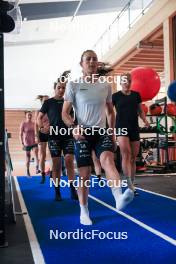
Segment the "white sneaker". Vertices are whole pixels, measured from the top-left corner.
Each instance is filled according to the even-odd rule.
[[[119,198],[116,202],[116,208],[117,210],[121,210],[125,207],[133,200],[134,196],[134,192],[130,189],[129,188],[125,190],[125,191]]]
[[[89,216],[85,214],[86,215],[81,215],[80,218],[80,223],[83,225],[92,225],[92,221]]]

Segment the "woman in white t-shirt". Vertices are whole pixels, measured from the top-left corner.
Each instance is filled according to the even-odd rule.
[[[108,182],[107,183],[110,187],[116,203],[116,208],[120,210],[129,203],[133,199],[134,195],[132,190],[128,189],[122,194],[120,185],[120,178],[114,162],[114,152],[115,136],[112,134],[111,136],[107,134],[106,127],[106,117],[107,119],[109,128],[114,128],[115,118],[112,102],[111,86],[106,81],[102,82],[97,71],[98,67],[98,59],[96,53],[91,50],[87,50],[82,54],[80,63],[83,73],[83,77],[78,81],[69,82],[66,87],[65,98],[62,114],[62,118],[66,125],[74,129],[73,134],[75,141],[75,154],[81,180],[83,184],[79,185],[78,192],[81,212],[80,215],[80,222],[84,225],[91,225],[92,221],[89,216],[88,205],[88,192],[87,181],[89,181],[91,172],[91,151],[94,150],[100,162],[102,167],[105,171]],[[78,125],[75,132],[75,125],[73,118],[71,117],[70,112],[72,106],[74,107],[77,119]],[[103,135],[101,133],[105,131]]]

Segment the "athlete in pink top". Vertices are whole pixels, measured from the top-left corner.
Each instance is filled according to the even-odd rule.
[[[27,147],[31,146],[35,144],[35,139],[34,124],[33,122],[23,122],[21,125],[21,129],[23,133],[22,135],[23,137],[23,143],[25,147]]]
[[[27,176],[30,176],[30,172],[29,167],[30,167],[31,149],[32,151],[33,149],[36,160],[36,173],[39,173],[39,167],[38,150],[38,146],[35,140],[35,132],[34,123],[32,120],[32,112],[29,111],[25,112],[26,120],[27,121],[22,122],[20,126],[20,140],[26,153],[26,170]]]

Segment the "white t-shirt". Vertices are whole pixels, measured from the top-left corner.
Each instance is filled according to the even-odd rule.
[[[111,87],[107,82],[101,83],[98,81],[94,83],[89,83],[83,82],[83,79],[80,79],[80,82],[68,82],[66,88],[65,94],[64,97],[65,101],[68,101],[72,103],[75,110],[75,112],[77,119],[79,125],[87,126],[88,127],[95,126],[103,128],[107,127],[106,126],[106,115],[105,111],[106,107],[106,103],[112,101],[112,94]]]

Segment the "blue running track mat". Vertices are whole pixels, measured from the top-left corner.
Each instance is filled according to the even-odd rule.
[[[40,177],[35,176],[31,179],[24,177],[18,177],[19,185],[40,246],[45,260],[47,264],[63,263],[82,264],[98,263],[103,264],[115,264],[120,263],[141,264],[154,264],[158,263],[162,264],[176,264],[176,247],[171,244],[108,208],[89,198],[89,204],[90,216],[95,224],[86,227],[79,224],[79,203],[70,199],[69,188],[61,188],[63,201],[59,202],[54,202],[54,187],[50,188],[48,177],[45,184],[40,185]],[[173,205],[173,211],[175,210],[175,203],[172,204],[170,200],[166,199],[164,200],[150,194],[140,192],[140,196],[136,198],[132,204],[128,206],[125,212],[147,224],[166,234],[174,238],[176,232],[173,228],[173,224],[170,217],[170,211]],[[122,232],[126,232],[128,239],[100,239],[96,236],[94,240],[82,239],[66,239],[54,238],[50,239],[50,231],[57,232],[73,232],[78,231],[83,233],[98,230],[100,232],[116,232],[116,238],[123,237]],[[101,200],[114,205],[109,188],[103,188],[97,187],[90,190],[91,194]],[[159,219],[165,215],[167,223],[162,219]],[[174,211],[172,217],[174,220],[175,214]],[[162,214],[159,214],[159,210],[162,210]],[[156,197],[157,202],[153,202]],[[167,208],[163,208],[165,204]],[[142,204],[147,201],[147,204]]]
[[[142,191],[138,190],[139,196],[134,197],[133,202],[125,208],[124,212],[140,221],[161,232],[169,236],[174,239],[176,239],[176,201],[163,197]],[[112,197],[112,193],[109,187],[105,187],[101,188],[96,183],[95,187],[90,189],[90,194],[112,206],[115,207],[115,201]]]

